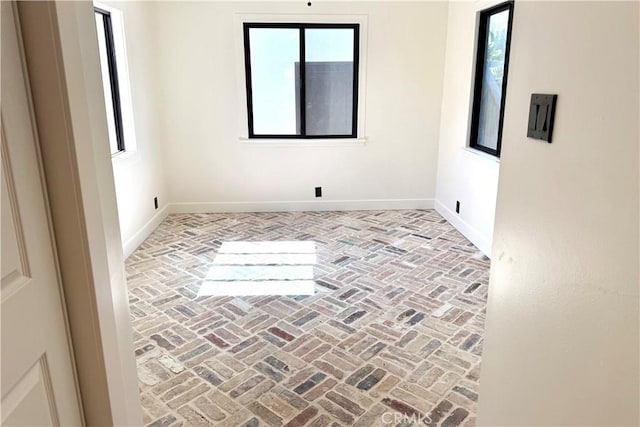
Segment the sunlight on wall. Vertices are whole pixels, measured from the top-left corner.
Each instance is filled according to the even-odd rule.
[[[315,242],[311,241],[274,241],[252,242],[240,241],[238,242],[224,242],[214,260],[213,264],[199,290],[198,296],[244,296],[267,295],[314,295],[314,266],[317,260]]]

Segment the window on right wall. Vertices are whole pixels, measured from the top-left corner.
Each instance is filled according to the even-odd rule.
[[[514,3],[510,1],[481,11],[479,15],[479,23],[473,97],[473,104],[469,147],[500,157],[502,129],[505,105],[508,66]]]

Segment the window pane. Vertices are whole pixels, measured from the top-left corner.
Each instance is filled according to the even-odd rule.
[[[296,77],[299,64],[299,29],[270,28],[249,28],[253,115],[253,130],[256,135],[294,135],[300,133],[296,115],[296,107],[298,103],[299,81]]]
[[[478,127],[478,135],[477,144],[497,151],[501,102],[508,25],[509,11],[505,10],[490,16],[487,23],[487,37],[485,43],[485,60],[484,64]]]
[[[109,140],[111,154],[115,154],[119,152],[117,141],[117,137],[112,93],[111,88],[111,79],[109,71],[107,48],[105,34],[105,30],[103,16],[99,13],[95,13],[98,43],[98,47],[105,103]]]
[[[305,57],[306,135],[352,135],[353,105],[354,55],[354,29],[305,29]]]

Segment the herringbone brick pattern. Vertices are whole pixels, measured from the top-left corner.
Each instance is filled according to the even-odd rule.
[[[404,211],[207,214],[170,215],[126,262],[137,360],[145,423],[151,426],[403,426],[474,426],[488,278],[489,260],[433,210]],[[199,297],[197,293],[223,242],[234,241],[315,241],[318,261],[314,268],[316,294],[310,296]]]

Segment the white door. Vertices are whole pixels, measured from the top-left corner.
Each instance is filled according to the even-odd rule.
[[[69,426],[82,425],[82,420],[69,342],[51,237],[34,132],[32,126],[30,104],[22,67],[21,50],[17,31],[15,5],[11,2],[1,1],[1,27],[1,105],[0,109],[1,123],[1,282],[0,293],[1,329],[1,426]]]

